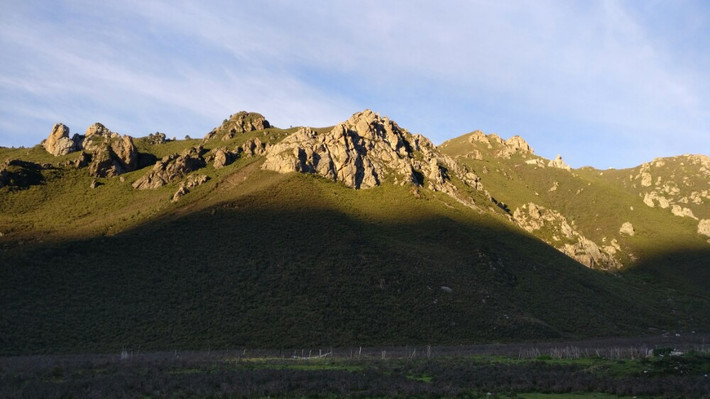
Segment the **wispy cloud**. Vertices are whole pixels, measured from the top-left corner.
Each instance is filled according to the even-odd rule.
[[[202,134],[240,108],[263,112],[275,125],[332,124],[367,106],[389,115],[407,128],[424,133],[439,142],[479,127],[506,135],[521,134],[545,157],[561,153],[574,165],[630,166],[654,156],[710,148],[708,81],[709,62],[704,50],[709,45],[708,8],[698,1],[647,6],[614,1],[592,2],[525,1],[521,2],[456,1],[446,4],[424,1],[342,1],[321,3],[276,1],[199,3],[183,1],[92,2],[79,0],[53,3],[45,8],[14,3],[0,17],[0,105],[2,118],[0,144],[34,144],[44,138],[58,114],[67,122],[82,127],[100,119],[116,130],[139,134],[160,129],[176,134]],[[664,9],[670,9],[683,26],[658,24]],[[44,115],[28,119],[32,109]]]

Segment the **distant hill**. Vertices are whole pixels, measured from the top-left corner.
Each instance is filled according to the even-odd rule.
[[[242,112],[232,115],[202,139],[169,140],[159,132],[140,139],[118,134],[98,123],[71,137],[68,126],[56,124],[47,140],[34,148],[0,149],[0,281],[0,353],[116,352],[125,347],[153,350],[253,347],[287,348],[314,345],[445,344],[643,334],[665,331],[707,331],[710,324],[710,296],[704,288],[710,280],[710,160],[702,155],[658,159],[630,170],[570,169],[561,158],[550,160],[537,156],[525,140],[474,132],[435,146],[422,135],[414,135],[387,118],[366,110],[333,127],[278,129],[259,114]]]

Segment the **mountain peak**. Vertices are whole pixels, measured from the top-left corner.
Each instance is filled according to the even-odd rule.
[[[302,128],[270,148],[267,152],[263,169],[285,173],[294,171],[306,173],[315,173],[332,180],[343,182],[346,186],[357,189],[364,189],[380,185],[384,180],[390,180],[399,185],[409,184],[425,186],[434,190],[452,193],[456,191],[450,180],[449,174],[455,174],[466,184],[479,189],[478,177],[469,172],[461,170],[451,158],[440,153],[436,147],[424,136],[411,134],[389,119],[367,109],[352,115],[348,120],[338,124],[326,133],[319,133],[310,128]]]

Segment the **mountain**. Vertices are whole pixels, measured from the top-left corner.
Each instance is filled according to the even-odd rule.
[[[69,138],[69,128],[58,123],[43,144],[32,148],[0,149],[0,265],[0,307],[0,353],[115,352],[125,347],[152,350],[260,347],[445,344],[639,334],[709,329],[710,298],[705,291],[710,263],[708,156],[686,156],[657,160],[630,170],[570,169],[563,161],[540,158],[522,138],[471,133],[438,145],[367,109],[332,127],[279,129],[270,125],[262,114],[243,112],[235,113],[201,139],[169,140],[160,132],[139,139],[119,134],[98,123]]]

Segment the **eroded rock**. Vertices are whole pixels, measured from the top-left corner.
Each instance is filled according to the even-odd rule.
[[[164,157],[153,166],[152,170],[142,177],[135,181],[132,185],[135,189],[141,190],[158,188],[175,180],[182,178],[193,171],[206,166],[206,161],[202,158],[203,148],[200,146],[186,149],[181,155],[175,154],[169,155]]]
[[[261,114],[252,112],[241,111],[232,115],[231,115],[229,119],[225,120],[222,125],[214,129],[205,136],[205,140],[209,140],[220,137],[223,141],[230,140],[238,134],[267,129],[271,127],[270,123]]]
[[[179,186],[177,190],[174,194],[172,198],[172,202],[176,202],[183,196],[189,193],[191,189],[203,184],[209,180],[209,177],[205,175],[189,175]]]
[[[635,235],[635,230],[631,222],[624,222],[620,228],[619,233],[621,234],[625,234],[631,236]]]
[[[79,136],[75,134],[74,138],[69,138],[70,128],[61,123],[57,123],[53,127],[49,137],[42,142],[43,147],[52,155],[57,156],[65,155],[81,149],[80,140]]]
[[[441,154],[429,140],[420,135],[412,135],[387,118],[383,118],[369,110],[354,114],[349,120],[335,126],[331,131],[321,134],[310,128],[302,128],[266,150],[266,159],[261,168],[282,173],[295,172],[318,174],[330,180],[343,182],[346,186],[357,189],[365,189],[380,185],[385,178],[392,178],[396,184],[409,184],[424,185],[431,189],[454,194],[456,189],[450,182],[450,178],[453,173],[467,184],[480,189],[480,184],[477,177],[473,172],[463,169],[452,159]]]

